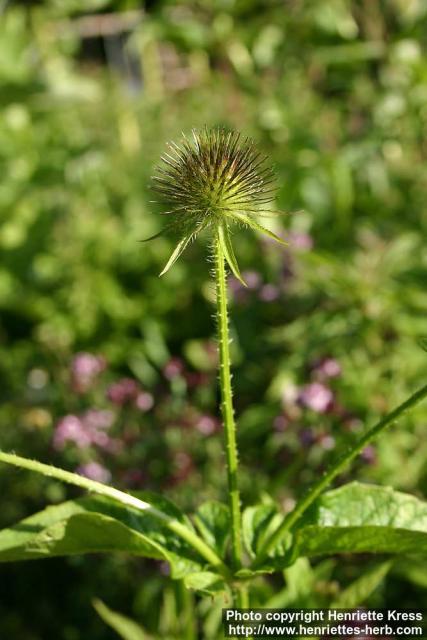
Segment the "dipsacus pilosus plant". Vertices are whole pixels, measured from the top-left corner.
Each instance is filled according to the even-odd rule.
[[[235,276],[244,284],[233,249],[230,232],[232,225],[244,226],[263,233],[283,244],[283,240],[258,222],[257,217],[271,211],[266,207],[274,198],[274,174],[266,159],[257,149],[250,139],[241,137],[239,133],[218,128],[210,130],[206,128],[200,131],[193,130],[191,138],[183,137],[181,144],[171,143],[153,179],[153,186],[166,206],[170,220],[165,229],[177,232],[181,238],[161,274],[166,273],[196,236],[205,229],[211,233],[215,259],[215,273],[218,337],[220,361],[221,408],[225,432],[229,502],[231,517],[232,554],[234,567],[240,566],[242,559],[240,502],[237,478],[238,457],[237,453],[236,430],[232,400],[225,262]]]
[[[178,234],[178,243],[162,273],[170,268],[193,239],[203,230],[210,234],[214,264],[222,419],[224,426],[228,505],[217,502],[203,503],[191,520],[167,500],[150,492],[134,495],[59,468],[0,451],[0,461],[72,484],[93,494],[91,498],[84,498],[53,506],[21,524],[0,532],[0,562],[102,551],[117,551],[167,561],[171,568],[171,576],[202,595],[222,595],[224,602],[243,609],[251,603],[250,583],[264,574],[286,570],[298,561],[311,571],[307,558],[328,554],[366,552],[385,554],[427,553],[427,504],[415,497],[387,488],[353,482],[330,492],[325,492],[329,484],[382,432],[427,397],[426,384],[364,433],[344,451],[286,515],[270,496],[260,504],[246,508],[242,516],[238,479],[237,430],[233,411],[227,301],[226,265],[242,281],[231,241],[231,228],[246,227],[259,231],[282,243],[281,239],[258,222],[259,217],[272,214],[269,207],[274,195],[272,169],[250,140],[222,129],[204,129],[168,147],[152,183],[166,208],[168,219],[164,230]],[[298,591],[292,579],[301,580],[294,570],[286,575],[288,584],[281,593],[289,605],[288,595]],[[118,617],[98,602],[96,611],[115,628]],[[393,563],[381,563],[375,579],[382,579]],[[343,601],[330,601],[330,606],[341,606],[356,589],[350,586]],[[257,604],[261,590],[257,590],[251,604]],[[366,593],[356,601],[355,605],[364,604]],[[190,615],[191,628],[186,638],[195,637]],[[372,577],[362,583],[372,586]]]

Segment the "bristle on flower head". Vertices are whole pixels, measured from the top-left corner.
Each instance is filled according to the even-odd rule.
[[[193,130],[191,140],[184,136],[180,145],[170,143],[168,152],[164,154],[153,181],[153,187],[167,206],[171,220],[166,228],[178,231],[182,238],[162,273],[166,272],[200,231],[209,227],[214,228],[223,247],[225,256],[234,273],[241,279],[229,237],[229,224],[235,222],[262,232],[283,243],[280,238],[256,222],[255,214],[266,213],[265,205],[272,201],[274,196],[274,176],[264,157],[258,152],[250,138],[242,139],[239,133],[218,129],[205,129],[199,131]]]

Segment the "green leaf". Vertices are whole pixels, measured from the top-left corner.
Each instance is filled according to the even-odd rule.
[[[285,581],[285,585],[283,589],[277,592],[263,605],[268,608],[284,608],[288,607],[299,608],[307,608],[320,606],[320,592],[317,587],[328,582],[335,567],[335,561],[329,558],[317,563],[313,568],[307,558],[300,557],[290,566],[284,569],[283,574]]]
[[[230,516],[229,511],[226,505],[217,501],[208,501],[199,506],[194,516],[194,522],[200,533],[209,546],[215,549],[221,557],[224,557],[229,536],[230,530]]]
[[[263,233],[265,235],[266,235],[277,242],[285,246],[288,246],[288,243],[281,238],[272,231],[264,227],[257,222],[252,218],[244,214],[238,213],[240,214],[232,214],[236,217],[242,221],[245,225],[249,226],[252,230]]]
[[[231,270],[234,275],[245,287],[247,286],[242,276],[235,256],[234,251],[231,240],[227,223],[225,223],[218,225],[218,239],[220,243],[226,260]]]
[[[316,575],[311,567],[307,558],[298,558],[295,563],[284,571],[284,576],[286,584],[285,588],[272,596],[265,606],[268,608],[281,608],[307,604],[303,601],[312,593],[315,581]]]
[[[298,536],[297,552],[311,556],[342,553],[411,553],[418,551],[427,554],[427,534],[417,531],[410,531],[403,529],[395,529],[384,527],[361,527],[321,528],[315,526],[304,528]],[[311,539],[316,536],[315,542]]]
[[[357,607],[365,603],[369,597],[383,581],[392,566],[392,562],[388,561],[377,564],[349,585],[330,606],[332,608],[344,608],[349,609]]]
[[[124,640],[149,640],[149,637],[138,624],[131,619],[110,609],[101,600],[94,600],[93,605],[98,614],[108,626],[109,626]]]
[[[333,526],[361,526],[365,525],[398,528],[427,532],[427,504],[414,496],[396,491],[392,488],[356,482],[352,482],[332,491],[325,493],[317,502],[307,516],[308,520],[316,519],[316,524],[328,527]]]
[[[178,243],[170,257],[164,268],[159,275],[162,276],[172,267],[186,249],[188,245],[194,237],[194,233],[190,233],[182,238]]]
[[[216,595],[227,590],[227,587],[222,577],[215,573],[211,572],[196,572],[186,575],[183,580],[186,587],[193,590],[197,591],[206,595]]]
[[[194,571],[200,571],[203,562],[186,543],[175,536],[161,523],[148,512],[139,513],[117,504],[108,498],[95,497],[66,502],[57,506],[50,507],[10,528],[0,532],[0,562],[6,562],[39,558],[99,552],[123,552],[168,561],[171,566],[172,578],[179,578]],[[185,523],[185,518],[176,508],[160,497],[156,503]],[[156,501],[152,493],[149,499]]]
[[[362,484],[355,482],[327,493],[320,497],[305,515],[295,533],[295,546],[297,554],[310,556],[343,552],[356,553],[362,552],[387,553],[427,553],[427,504],[413,496],[395,491],[391,488]]]
[[[417,586],[427,590],[427,557],[415,555],[412,557],[402,557],[402,559],[397,559],[393,566],[393,573],[411,582]]]
[[[195,532],[189,520],[182,516],[176,507],[171,508],[171,503],[163,498],[146,493],[142,494],[154,502],[150,503],[135,496],[112,487],[89,479],[62,469],[12,454],[6,453],[0,450],[0,461],[44,475],[74,485],[92,492],[108,500],[110,505],[114,504],[114,508],[125,510],[132,513],[134,518],[145,518],[144,522],[152,523],[149,529],[150,540],[153,539],[153,527],[156,526],[163,537],[172,543],[178,543],[179,547],[195,550],[198,563],[203,558],[225,575],[229,575],[228,569],[217,555]],[[163,508],[155,508],[155,503]],[[180,549],[179,556],[183,555]],[[178,570],[176,577],[180,575]]]
[[[273,504],[262,504],[246,508],[243,513],[242,520],[242,528],[243,540],[247,551],[251,558],[255,558],[259,550],[272,530],[276,527],[282,516],[278,512],[277,507]],[[281,551],[285,550],[281,545]]]
[[[112,518],[96,513],[80,513],[59,521],[44,529],[38,530],[35,526],[31,535],[27,535],[25,544],[19,544],[20,528],[34,526],[27,520],[20,523],[14,528],[2,532],[0,543],[0,560],[4,562],[89,553],[108,552],[119,551],[161,559],[163,555],[161,548],[149,539]],[[14,540],[14,532],[18,534]]]

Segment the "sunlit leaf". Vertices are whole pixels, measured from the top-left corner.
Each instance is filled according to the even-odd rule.
[[[227,224],[225,223],[218,226],[218,239],[219,241],[226,260],[232,272],[237,279],[245,286],[247,286],[241,274],[234,252]]]
[[[6,562],[39,558],[99,552],[120,552],[164,560],[170,563],[172,576],[176,579],[190,572],[200,570],[202,562],[186,543],[173,534],[153,516],[146,512],[139,513],[103,497],[90,497],[50,507],[30,517],[7,529],[0,531],[0,562]],[[180,515],[178,510],[163,499],[159,499],[157,505],[186,523],[184,516]],[[154,500],[152,493],[149,499]]]
[[[223,557],[226,547],[230,532],[230,518],[229,511],[226,505],[217,501],[210,501],[202,504],[195,513],[193,518],[196,526],[205,540],[211,547],[215,548],[220,556]]]
[[[288,243],[272,231],[264,227],[258,223],[255,219],[244,214],[235,214],[242,222],[244,224],[250,227],[252,230],[263,233],[265,235],[266,235],[277,242],[285,246],[288,246]]]
[[[281,557],[282,549],[276,549],[275,558],[265,563],[265,567],[270,569],[288,566],[298,556],[313,556],[342,553],[383,553],[387,554],[420,553],[427,554],[427,504],[413,496],[395,491],[391,488],[353,482],[335,490],[326,493],[319,497],[293,530],[293,545],[291,551]]]
[[[242,528],[243,538],[247,552],[253,559],[271,532],[280,520],[281,516],[278,512],[277,507],[273,504],[262,504],[246,508],[243,513],[242,520]]]
[[[172,267],[182,254],[185,250],[193,238],[193,234],[188,234],[181,239],[178,243],[170,257],[165,266],[159,275],[161,276],[165,274]]]

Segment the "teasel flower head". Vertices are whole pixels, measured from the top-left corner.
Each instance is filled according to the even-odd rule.
[[[245,226],[265,234],[283,244],[287,244],[274,233],[259,224],[256,217],[272,213],[266,207],[274,198],[274,176],[271,168],[250,139],[241,137],[239,133],[218,128],[211,129],[205,128],[201,130],[193,130],[191,138],[183,137],[180,144],[170,143],[168,151],[163,155],[153,180],[153,189],[160,196],[162,204],[166,205],[170,220],[165,229],[177,232],[181,238],[161,274],[165,274],[202,230],[209,229],[222,245],[224,255],[234,275],[244,283],[238,267],[231,241],[230,229],[233,224]]]

